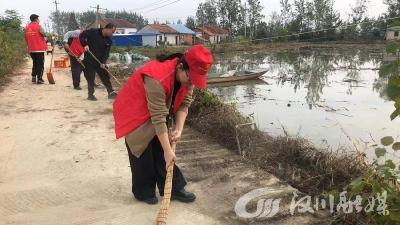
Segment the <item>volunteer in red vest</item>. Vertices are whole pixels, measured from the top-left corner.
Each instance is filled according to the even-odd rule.
[[[156,185],[162,197],[166,175],[166,168],[176,159],[171,147],[171,142],[177,142],[181,137],[189,107],[192,101],[192,95],[194,87],[201,88],[206,88],[207,73],[213,62],[211,52],[202,45],[195,45],[183,54],[179,53],[168,56],[160,56],[154,61],[149,62],[134,72],[120,91],[113,104],[116,138],[124,137],[129,157],[132,176],[132,192],[136,199],[151,204],[156,204],[158,200],[155,193]],[[197,196],[185,190],[186,181],[179,168],[175,164],[173,176],[172,200],[178,200],[184,202],[193,202]],[[172,114],[175,116],[174,130],[169,134],[167,124],[167,116]]]
[[[77,30],[69,31],[64,35],[64,48],[65,50],[69,55],[71,63],[71,70],[72,76],[73,86],[75,90],[83,90],[80,86],[80,78],[84,68],[82,60],[84,59],[84,49],[80,42],[80,41],[79,37],[83,31],[84,30],[78,29]]]
[[[44,54],[47,50],[47,46],[45,38],[45,33],[39,23],[39,16],[33,13],[30,17],[30,22],[24,30],[25,34],[25,38],[27,46],[27,49],[33,61],[32,74],[32,83],[43,84],[44,82],[42,78],[44,70]]]

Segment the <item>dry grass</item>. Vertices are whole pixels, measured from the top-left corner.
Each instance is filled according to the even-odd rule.
[[[255,127],[247,126],[242,126],[237,129],[237,124],[246,124],[251,122],[249,118],[245,118],[236,110],[234,106],[225,104],[212,94],[205,91],[195,91],[195,100],[191,107],[188,122],[190,126],[212,137],[222,145],[237,152],[238,150],[238,143],[240,143],[241,153],[248,162],[254,164],[284,180],[299,190],[308,194],[316,195],[333,190],[343,190],[352,179],[361,175],[363,168],[362,157],[357,155],[347,154],[340,154],[318,150],[307,141],[301,138],[285,137],[271,137],[266,135]]]

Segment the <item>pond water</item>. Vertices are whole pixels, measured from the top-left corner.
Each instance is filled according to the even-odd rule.
[[[327,148],[331,150],[346,149],[357,149],[366,152],[368,156],[373,157],[375,144],[379,144],[380,139],[385,136],[392,136],[399,142],[400,126],[400,117],[391,121],[390,116],[395,110],[394,99],[400,95],[399,88],[388,85],[393,77],[399,76],[397,67],[389,66],[391,62],[384,62],[384,49],[341,49],[327,48],[321,49],[307,48],[302,50],[279,53],[266,53],[260,52],[248,54],[242,53],[231,55],[220,55],[215,57],[215,64],[212,69],[214,74],[225,74],[235,71],[269,69],[267,73],[263,75],[261,81],[250,81],[237,84],[233,86],[214,86],[208,87],[212,92],[221,97],[227,102],[234,103],[243,114],[253,119],[259,128],[273,136],[288,134],[292,136],[300,136],[309,140],[320,148]],[[394,157],[400,157],[399,153],[393,152]]]

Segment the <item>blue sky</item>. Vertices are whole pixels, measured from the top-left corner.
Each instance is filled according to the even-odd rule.
[[[106,8],[110,10],[115,10],[122,9],[138,11],[151,22],[157,17],[162,22],[166,20],[173,21],[180,19],[184,20],[188,16],[195,14],[198,4],[205,1],[203,0],[165,0],[161,1],[161,4],[153,5],[154,2],[160,2],[160,0],[150,0],[148,1],[140,0],[63,0],[57,0],[61,3],[59,6],[60,10],[71,11],[83,11],[88,9],[92,6],[99,4],[101,8]],[[45,23],[50,13],[55,7],[51,0],[38,0],[34,1],[20,0],[0,0],[0,12],[2,12],[6,9],[16,9],[24,16],[26,23],[31,13],[35,13],[41,16],[41,21]],[[386,10],[386,6],[383,4],[383,0],[369,0],[369,10],[368,14],[371,16],[377,16]],[[355,0],[336,0],[334,8],[340,12],[343,18],[347,18],[350,9],[350,5],[355,3]],[[279,0],[260,0],[264,8],[264,13],[267,17],[274,11],[280,11]],[[177,2],[159,9],[153,10],[153,9],[175,1]],[[145,7],[150,5],[152,7]],[[140,11],[136,9],[141,8]]]

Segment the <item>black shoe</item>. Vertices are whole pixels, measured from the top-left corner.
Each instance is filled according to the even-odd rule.
[[[194,202],[196,198],[195,193],[187,192],[184,188],[179,191],[173,191],[171,196],[171,200],[177,200],[181,202],[187,203]]]
[[[108,95],[108,99],[115,99],[117,95],[118,94],[114,91],[110,92]]]
[[[38,79],[36,83],[39,84],[44,84],[45,83],[43,79]]]
[[[82,88],[78,86],[79,87],[74,87],[75,90],[82,90]]]
[[[97,101],[97,98],[93,95],[89,95],[87,99],[91,101]]]
[[[33,76],[32,79],[32,83],[36,83],[36,77]]]
[[[151,198],[141,199],[136,198],[138,201],[146,203],[150,205],[154,205],[158,203],[158,198],[156,197],[149,197]]]

